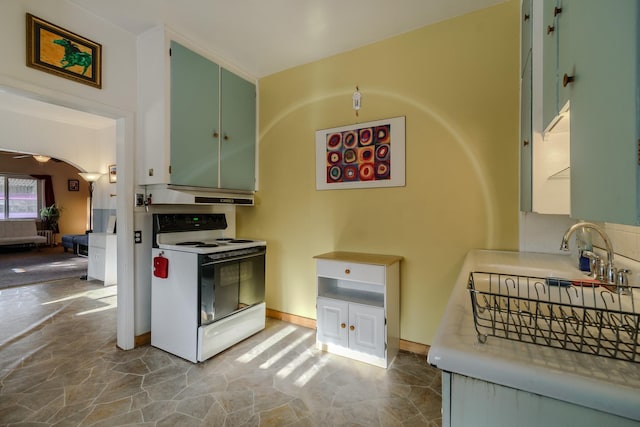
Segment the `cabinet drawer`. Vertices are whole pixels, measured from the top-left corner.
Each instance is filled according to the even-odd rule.
[[[361,264],[357,263],[317,259],[317,275],[323,277],[329,277],[339,279],[384,285],[385,281],[385,267],[380,265]]]
[[[89,236],[89,242],[88,240],[89,247],[106,248],[106,242],[107,238],[105,233],[90,233]]]

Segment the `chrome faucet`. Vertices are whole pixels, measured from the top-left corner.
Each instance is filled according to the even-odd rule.
[[[562,239],[560,249],[564,251],[569,251],[569,240],[572,234],[578,229],[583,228],[587,228],[595,230],[601,237],[605,244],[607,255],[607,260],[604,267],[596,264],[597,279],[604,283],[613,284],[617,284],[618,279],[617,272],[613,264],[614,256],[614,252],[612,244],[609,238],[602,228],[593,223],[587,222],[579,222],[570,227],[565,233]]]

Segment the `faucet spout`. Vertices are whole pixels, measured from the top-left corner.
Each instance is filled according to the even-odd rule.
[[[562,239],[560,249],[564,251],[569,251],[569,240],[572,234],[577,230],[581,228],[586,228],[595,230],[600,236],[604,242],[606,248],[607,256],[607,269],[612,271],[613,267],[614,253],[613,246],[609,238],[602,228],[597,225],[593,223],[587,222],[578,222],[569,228],[565,233]]]

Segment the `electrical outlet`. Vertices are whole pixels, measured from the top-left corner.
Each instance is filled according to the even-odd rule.
[[[134,231],[134,242],[135,244],[139,244],[142,243],[142,231],[138,230]]]

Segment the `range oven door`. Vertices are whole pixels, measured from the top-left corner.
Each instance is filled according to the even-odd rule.
[[[265,247],[255,247],[216,253],[208,255],[199,255],[200,269],[200,281],[199,297],[200,315],[199,326],[206,325],[217,321],[254,305],[264,302],[265,294]]]

